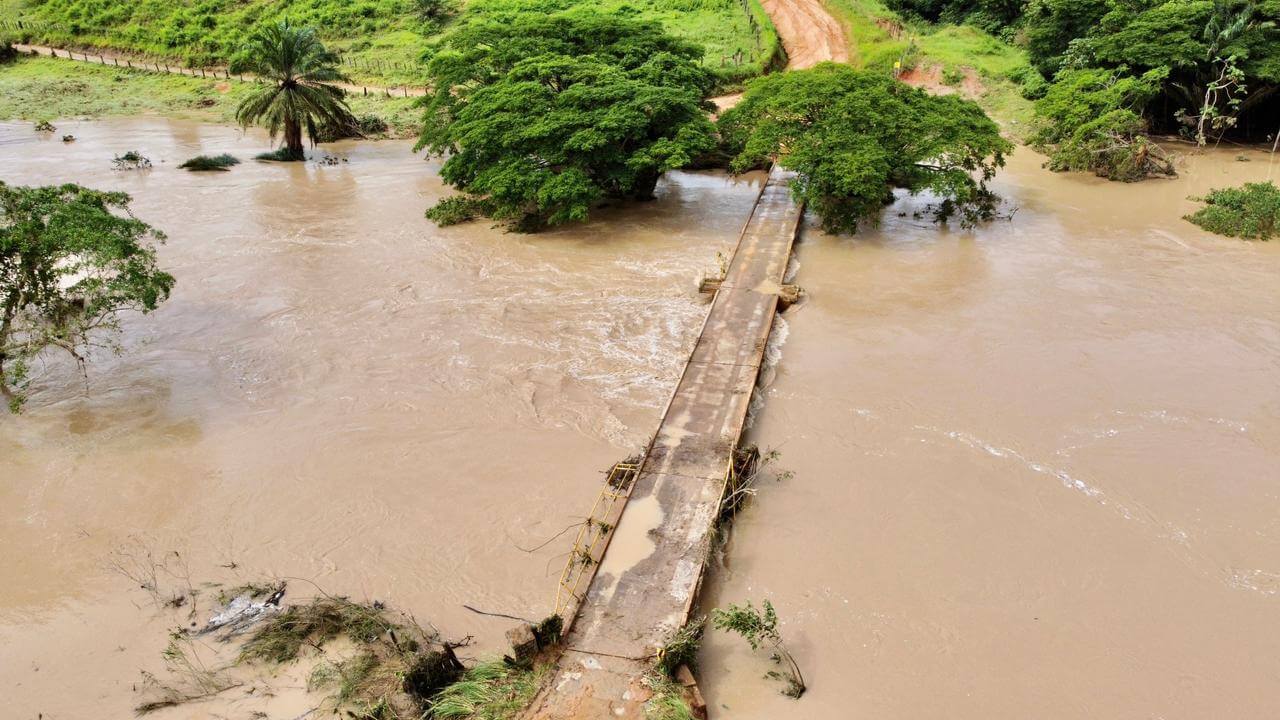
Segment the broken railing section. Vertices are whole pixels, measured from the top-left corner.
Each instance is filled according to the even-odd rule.
[[[607,474],[606,480],[587,518],[580,527],[559,582],[554,614],[564,619],[565,631],[570,626],[598,568],[630,495],[643,460],[639,455],[613,465]]]

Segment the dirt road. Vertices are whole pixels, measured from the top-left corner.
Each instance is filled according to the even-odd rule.
[[[824,61],[847,62],[849,58],[848,42],[841,25],[827,10],[820,0],[762,0],[762,4],[776,27],[789,59],[788,69],[805,69]]]

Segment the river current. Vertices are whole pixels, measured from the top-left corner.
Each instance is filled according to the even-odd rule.
[[[508,621],[473,614],[461,605],[535,618],[548,614],[570,536],[526,553],[587,513],[608,466],[645,444],[706,311],[696,283],[735,242],[762,177],[674,172],[651,203],[602,210],[590,223],[531,237],[505,233],[484,223],[437,229],[421,212],[448,191],[405,141],[322,146],[336,165],[243,163],[227,173],[189,174],[175,165],[196,154],[261,152],[266,138],[230,128],[152,119],[58,124],[76,143],[37,138],[26,124],[0,124],[5,183],[73,182],[132,193],[134,214],[168,233],[160,264],[179,279],[173,297],[153,315],[126,317],[119,353],[96,352],[85,376],[56,358],[40,369],[25,414],[0,418],[0,694],[17,718],[127,717],[141,670],[156,671],[172,617],[134,586],[139,567],[159,567],[158,582],[178,587],[273,578],[402,607],[454,637],[475,635],[474,656],[499,650]],[[918,200],[904,199],[876,230],[840,239],[808,227],[797,253],[796,280],[810,296],[783,317],[750,439],[781,454],[775,466],[795,475],[766,482],[737,522],[724,565],[713,573],[706,605],[771,598],[812,690],[796,703],[761,679],[769,660],[718,634],[708,638],[700,677],[714,713],[726,718],[1269,717],[1280,713],[1280,245],[1216,238],[1179,219],[1208,188],[1280,175],[1265,153],[1233,150],[1188,157],[1177,180],[1125,185],[1043,171],[1035,154],[1020,149],[996,183],[1013,217],[971,230],[941,229],[914,215]],[[115,172],[109,160],[130,149],[152,158],[151,171]],[[209,707],[172,711],[170,717],[207,717]]]

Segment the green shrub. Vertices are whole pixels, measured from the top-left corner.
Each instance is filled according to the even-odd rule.
[[[301,154],[292,152],[286,147],[282,147],[274,151],[266,152],[255,155],[255,159],[261,161],[284,162],[291,162],[304,160],[305,156]]]
[[[1020,87],[1020,93],[1026,100],[1037,100],[1043,98],[1048,91],[1049,83],[1039,71],[1028,65],[1020,65],[1006,75],[1009,80]]]
[[[1171,161],[1161,149],[1147,137],[1147,123],[1140,113],[1141,108],[1158,93],[1167,70],[1152,71],[1135,78],[1108,69],[1063,70],[1035,106],[1039,127],[1031,139],[1032,146],[1048,155],[1047,167],[1056,171],[1088,171],[1112,180],[1131,182],[1152,176],[1176,174]]]
[[[430,716],[441,720],[451,718],[461,720],[505,720],[515,717],[527,707],[539,689],[541,677],[539,671],[516,668],[500,660],[480,663],[467,671],[460,680],[444,688],[430,701]]]
[[[1215,189],[1203,198],[1193,198],[1205,203],[1204,207],[1184,218],[1210,232],[1222,235],[1247,239],[1268,240],[1280,233],[1280,188],[1270,181],[1257,183],[1247,183],[1238,188]]]
[[[370,136],[382,134],[388,132],[388,126],[387,122],[377,115],[369,114],[364,114],[356,117],[356,124],[362,136]]]
[[[442,200],[427,210],[425,214],[426,218],[443,227],[462,223],[486,216],[492,211],[489,205],[484,199],[466,195],[455,195]]]
[[[139,170],[151,168],[152,164],[150,160],[136,151],[129,151],[121,155],[114,157],[112,163],[115,170]]]
[[[19,54],[11,39],[7,37],[0,37],[0,64],[8,64],[17,60]]]
[[[223,154],[214,156],[199,155],[184,162],[178,166],[181,169],[186,169],[190,171],[227,171],[230,167],[240,163],[240,160],[228,154]]]

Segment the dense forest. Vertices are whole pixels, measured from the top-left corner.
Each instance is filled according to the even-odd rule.
[[[1182,135],[1202,145],[1226,139],[1273,142],[1280,125],[1280,0],[889,0],[889,5],[906,17],[925,23],[971,23],[1001,36],[1004,41],[1025,47],[1032,69],[1021,78],[1025,95],[1036,101],[1041,127],[1032,142],[1051,153],[1051,167],[1092,171],[1114,179],[1130,180],[1171,170],[1144,134]]]

